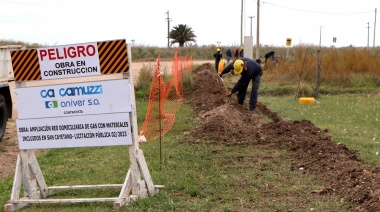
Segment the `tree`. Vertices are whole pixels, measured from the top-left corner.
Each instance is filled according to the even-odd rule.
[[[186,42],[196,42],[196,36],[193,31],[191,27],[190,27],[185,24],[180,24],[178,25],[173,27],[173,28],[170,33],[170,36],[168,36],[172,39],[170,42],[171,47],[173,44],[178,43],[179,45],[179,47],[183,47]]]

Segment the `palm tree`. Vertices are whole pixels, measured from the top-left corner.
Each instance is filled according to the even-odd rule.
[[[196,42],[196,36],[193,31],[191,27],[190,27],[185,24],[180,24],[178,25],[173,27],[173,28],[170,33],[170,36],[169,36],[172,40],[171,39],[170,44],[171,46],[176,43],[179,43],[179,47],[183,47],[186,42]]]

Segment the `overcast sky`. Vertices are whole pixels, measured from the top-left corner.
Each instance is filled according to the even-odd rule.
[[[0,39],[21,41],[51,45],[61,45],[118,39],[125,39],[129,44],[134,40],[136,45],[167,47],[167,15],[169,10],[170,28],[179,24],[186,24],[193,29],[198,45],[217,45],[219,41],[221,46],[240,45],[241,0],[190,0],[186,1],[178,0],[0,0]],[[376,46],[380,46],[380,0],[265,0],[260,0],[260,31],[260,44],[274,46],[286,46],[286,38],[292,38],[292,45],[305,44],[319,45],[321,36],[321,46],[329,46],[333,45],[337,47],[352,45],[357,47],[362,46],[374,46],[374,32],[376,36],[375,41]],[[256,44],[257,14],[257,0],[244,0],[243,29],[243,36],[251,36],[251,19],[254,44]],[[374,15],[377,7],[377,17]],[[336,36],[336,43],[332,41]],[[252,20],[249,16],[255,16]],[[377,22],[375,29],[375,19]]]

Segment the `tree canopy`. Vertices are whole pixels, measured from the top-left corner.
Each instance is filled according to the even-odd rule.
[[[183,47],[187,42],[196,42],[196,36],[193,31],[191,27],[185,24],[181,24],[174,26],[172,30],[170,32],[170,39],[173,39],[169,42],[171,46],[176,43],[180,44],[179,45],[179,47]]]

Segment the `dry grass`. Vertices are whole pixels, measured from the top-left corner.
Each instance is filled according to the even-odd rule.
[[[333,85],[345,87],[374,87],[380,85],[380,48],[370,49],[362,48],[347,47],[343,48],[322,48],[321,51],[322,58],[321,63],[321,80],[323,83]],[[296,46],[291,49],[287,58],[277,54],[277,58],[283,58],[278,60],[277,66],[272,65],[272,63],[267,63],[267,68],[264,76],[266,81],[275,82],[280,85],[293,84],[298,84],[300,81],[312,84],[316,81],[317,55],[317,47],[300,45],[301,46]]]

